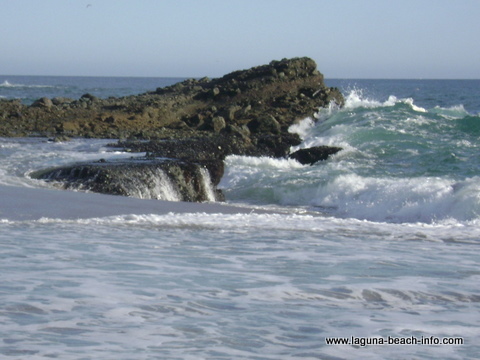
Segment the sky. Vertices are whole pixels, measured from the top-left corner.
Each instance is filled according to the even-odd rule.
[[[480,0],[134,0],[0,0],[0,75],[126,76],[171,77],[218,77],[235,70],[245,69],[285,58],[308,56],[316,61],[319,70],[328,78],[395,78],[480,79]]]

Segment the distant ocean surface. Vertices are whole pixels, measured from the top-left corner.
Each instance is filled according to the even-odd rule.
[[[60,144],[37,138],[0,138],[0,190],[14,192],[16,196],[0,198],[0,357],[7,359],[117,360],[126,359],[478,359],[480,345],[480,80],[380,80],[326,79],[326,85],[340,87],[347,101],[344,108],[319,109],[315,117],[290,127],[302,136],[301,148],[319,145],[340,146],[344,149],[325,162],[306,167],[292,160],[231,156],[227,158],[225,174],[220,185],[230,205],[239,209],[239,213],[202,203],[182,212],[162,201],[145,200],[144,212],[138,199],[123,199],[121,207],[108,196],[93,198],[86,194],[75,199],[78,217],[57,210],[69,207],[67,192],[48,190],[54,186],[28,178],[29,171],[79,161],[133,156],[105,146],[113,140],[76,139]],[[28,105],[40,96],[78,98],[87,92],[102,98],[138,94],[183,80],[179,78],[129,78],[0,76],[0,98],[21,100]],[[39,196],[50,216],[31,217],[30,199]],[[374,339],[416,340],[418,345],[370,345]],[[334,336],[357,342],[343,345],[327,345]],[[421,339],[428,339],[435,344],[420,344]],[[164,191],[156,198],[165,199]]]

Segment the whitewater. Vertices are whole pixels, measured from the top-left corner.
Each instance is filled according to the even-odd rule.
[[[128,153],[108,146],[111,140],[76,139],[61,144],[41,138],[0,138],[0,249],[2,280],[0,284],[0,354],[7,359],[347,359],[358,358],[381,359],[476,359],[479,351],[480,299],[479,287],[480,201],[478,152],[480,129],[479,81],[378,80],[331,80],[330,86],[340,86],[347,100],[344,108],[319,109],[316,116],[293,125],[289,131],[300,133],[303,147],[319,145],[341,146],[343,150],[324,162],[305,167],[294,160],[229,156],[221,186],[228,202],[195,204],[167,201],[176,197],[170,190],[159,191],[156,200],[57,190],[54,184],[31,179],[27,174],[41,168],[88,160],[115,159],[145,155]],[[126,91],[127,86],[117,79],[96,79],[94,84],[83,78],[0,78],[0,96],[29,102],[40,91],[54,91],[56,96],[85,89],[112,97]],[[462,345],[326,345],[327,338],[352,336],[365,339],[376,337],[462,339]],[[130,79],[130,91],[151,87],[152,79]]]

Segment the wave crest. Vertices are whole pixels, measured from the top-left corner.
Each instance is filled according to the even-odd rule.
[[[445,179],[426,177],[405,179],[377,178],[363,177],[351,174],[337,177],[325,185],[317,188],[311,204],[320,207],[333,210],[337,215],[365,220],[385,222],[406,223],[431,223],[451,219],[462,221],[470,221],[478,219],[480,214],[480,191],[479,178],[477,177],[457,182]]]
[[[362,107],[365,108],[391,107],[400,104],[404,104],[409,106],[413,110],[417,112],[427,112],[427,110],[414,104],[414,100],[411,98],[398,99],[395,95],[390,95],[387,100],[383,102],[373,99],[368,98],[363,94],[363,90],[355,88],[346,96],[345,101],[345,109],[354,109]]]

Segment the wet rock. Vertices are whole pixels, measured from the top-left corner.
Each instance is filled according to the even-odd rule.
[[[301,149],[289,155],[288,157],[296,160],[302,164],[307,164],[312,165],[317,162],[327,160],[329,156],[335,154],[343,149],[339,147],[325,146],[310,147],[312,148]]]
[[[161,200],[198,202],[207,201],[223,201],[223,194],[215,187],[223,174],[223,162],[192,163],[170,160],[151,160],[138,158],[134,160],[110,161],[102,161],[78,164],[37,171],[30,174],[32,178],[44,180],[56,184],[59,188],[135,197],[146,199],[157,199]]]

